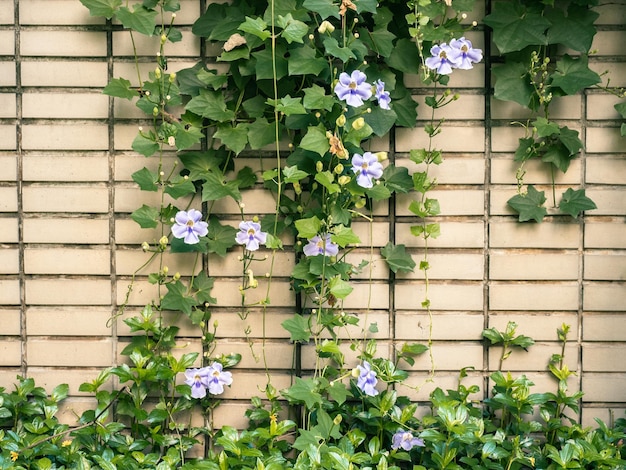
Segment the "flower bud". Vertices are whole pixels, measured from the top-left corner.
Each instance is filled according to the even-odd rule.
[[[358,209],[360,209],[364,207],[366,203],[366,201],[364,198],[360,198],[355,204],[355,208]]]
[[[149,250],[150,249],[150,245],[146,242],[144,241],[141,246],[143,251],[144,251],[144,252]]]
[[[167,236],[160,237],[159,244],[164,247],[167,246],[168,242],[169,241]]]
[[[167,36],[164,34],[162,34],[160,38],[162,44],[165,44],[167,40]]]
[[[344,171],[344,167],[343,164],[339,163],[339,164],[335,166],[334,171],[336,174],[340,174]]]
[[[154,73],[156,78],[159,79],[161,78],[161,69],[158,67],[156,67]]]
[[[297,195],[299,195],[302,193],[302,189],[300,183],[298,182],[294,182],[293,185],[294,190]]]
[[[312,41],[313,39],[314,41],[314,36],[313,34],[309,34],[308,39]]]
[[[252,220],[254,221],[252,222],[258,223],[259,221],[259,220],[258,216],[254,215],[256,216],[253,216]]]
[[[318,29],[319,34],[323,34],[327,32],[330,33],[334,32],[335,28],[333,24],[326,20],[324,20],[320,25]]]
[[[159,112],[158,106],[157,108],[156,105],[153,109],[153,112],[152,112],[154,116],[158,116]]]
[[[316,168],[317,172],[322,172],[323,170],[323,162],[321,161],[317,161],[316,164]]]
[[[168,145],[172,147],[175,147],[176,143],[175,138],[174,136],[169,136],[168,139]]]
[[[363,117],[358,117],[352,124],[352,128],[355,130],[359,130],[363,128],[365,124],[365,121]]]
[[[360,372],[358,368],[354,367],[351,372],[351,376],[354,378],[358,378],[360,376]]]
[[[175,81],[176,77],[176,73],[171,73],[169,76],[169,82],[172,83]]]
[[[350,177],[346,175],[343,175],[338,178],[338,182],[341,186],[345,186],[347,184],[351,181],[351,179]]]
[[[346,123],[346,118],[344,114],[341,114],[336,120],[336,125],[339,127],[343,127]]]
[[[166,266],[165,265],[162,269],[163,274],[166,275],[168,274],[169,270],[170,269]]]
[[[179,280],[181,276],[182,275],[178,272],[176,272],[173,277],[174,280]]]
[[[342,415],[340,414],[338,414],[333,420],[334,425],[339,425],[342,421]]]
[[[388,153],[386,152],[377,152],[375,154],[379,162],[381,162],[387,160],[388,156]]]

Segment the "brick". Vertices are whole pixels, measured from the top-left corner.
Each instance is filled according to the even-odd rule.
[[[620,26],[626,23],[626,12],[621,4],[617,3],[609,3],[596,11],[600,14],[598,20],[594,23],[601,25],[615,25]]]
[[[102,371],[102,367],[98,366],[94,366],[82,368],[64,367],[42,367],[34,366],[28,368],[28,376],[33,378],[37,386],[41,386],[47,390],[51,390],[56,386],[60,384],[69,384],[69,394],[74,397],[93,397],[93,393],[89,392],[82,392],[78,389],[82,383],[92,382]],[[112,391],[112,382],[108,381],[99,389]]]
[[[626,63],[614,61],[610,57],[608,62],[604,62],[600,57],[599,60],[590,61],[589,66],[590,69],[602,75],[606,74],[611,79],[610,83],[611,87],[624,87],[626,84],[626,79],[623,77],[626,70]]]
[[[17,188],[13,187],[0,187],[0,212],[17,212],[18,208],[17,193]]]
[[[590,344],[584,344],[582,348],[582,357],[583,371],[604,372],[626,372],[626,363],[623,361],[616,361],[615,358],[624,357],[626,353],[626,345],[622,344],[600,343],[592,343]]]
[[[447,216],[466,215],[482,215],[484,212],[484,194],[482,190],[454,189],[447,189],[435,190],[428,192],[427,197],[438,200],[443,214]],[[398,196],[397,205],[397,215],[409,215],[413,214],[408,210],[409,205],[412,200],[417,200],[415,193]]]
[[[557,342],[549,343],[541,343],[537,342],[525,351],[518,348],[513,350],[510,356],[504,361],[503,366],[504,370],[515,372],[530,371],[542,371],[546,370],[552,355],[561,353],[561,344]],[[578,346],[569,342],[565,349],[565,362],[568,366],[570,370],[577,370]],[[490,370],[498,370],[498,366],[502,350],[500,346],[494,346],[489,348],[489,358]],[[556,388],[556,381],[554,385]]]
[[[490,177],[491,183],[498,184],[517,185],[516,173],[521,163],[514,161],[513,155],[499,156],[491,159],[491,170]],[[524,168],[526,172],[524,176],[524,182],[527,184],[535,184],[547,185],[551,184],[552,178],[549,166],[544,163],[537,160],[530,160],[525,163]],[[575,159],[571,161],[567,174],[556,170],[554,175],[556,184],[578,185],[580,181],[581,159]],[[511,192],[511,198],[515,193]]]
[[[626,387],[626,374],[622,373],[586,373],[582,378],[582,388],[585,392],[584,399],[585,402],[608,402],[623,403],[624,395],[624,390]]]
[[[584,280],[603,280],[626,281],[626,253],[618,252],[609,254],[602,252],[598,253],[594,252],[587,252],[584,257]]]
[[[464,340],[480,340],[484,322],[484,318],[482,314],[470,313],[446,313],[438,313],[432,317],[432,326],[429,316],[422,313],[397,311],[395,315],[395,338],[398,340],[427,342],[429,338],[436,341],[447,340],[463,341]],[[442,347],[438,345],[434,347]]]
[[[238,260],[236,256],[233,256],[234,253],[223,257],[216,255],[209,255],[208,272],[210,276],[218,276],[241,277],[243,273],[243,262]],[[273,268],[272,273],[274,277],[280,276],[287,277],[290,275],[295,265],[295,254],[292,252],[276,252],[273,262]],[[267,253],[269,257],[265,260],[253,263],[250,267],[253,271],[255,277],[262,278],[268,273],[272,267],[272,253]],[[239,248],[232,248],[236,253]]]
[[[546,282],[538,283],[525,282],[523,283],[492,283],[489,287],[489,309],[494,310],[528,310],[532,311],[543,310],[578,310],[579,292],[578,286],[570,283],[550,283]]]
[[[598,208],[591,211],[587,211],[587,213],[595,215],[626,215],[626,204],[623,202],[626,201],[626,190],[622,188],[618,189],[590,188],[586,190],[586,195],[594,201]]]
[[[433,138],[432,143],[433,147],[440,149],[446,152],[484,152],[484,133],[485,131],[483,127],[454,127],[451,123],[447,123],[444,127],[441,133]],[[423,147],[425,139],[424,129],[417,127],[413,129],[399,128],[396,132],[396,151],[403,152],[408,152],[412,149]]]
[[[529,109],[510,101],[503,101],[493,98],[491,101],[491,117],[494,119],[503,119],[515,121],[525,121],[528,119],[534,119],[533,113]],[[580,118],[581,110],[581,95],[574,95],[558,97],[550,103],[550,119],[572,119],[573,117]]]
[[[213,412],[213,425],[216,429],[224,426],[225,425],[231,426],[237,429],[247,429],[249,422],[245,414],[245,413],[250,407],[249,403],[227,402],[220,404]],[[263,395],[259,390],[258,395]]]
[[[19,4],[20,24],[25,25],[72,25],[105,24],[105,18],[96,16],[97,17],[90,16],[88,9],[81,4],[71,0],[31,0]]]
[[[194,35],[189,30],[185,30],[181,41],[174,43],[169,42],[164,46],[165,54],[169,57],[198,57],[200,54],[200,38]],[[134,51],[133,45],[128,31],[113,32],[113,52],[114,56],[134,56]],[[142,56],[156,57],[156,53],[159,52],[159,41],[155,41],[155,37],[150,37],[134,34],[134,43],[137,55]]]
[[[453,342],[435,342],[432,346],[432,355],[434,359],[435,369],[438,371],[457,371],[464,367],[473,367],[478,370],[483,369],[483,349],[482,345],[474,343],[466,343],[459,341]],[[431,360],[429,353],[425,353],[415,358],[415,365],[411,367],[406,368],[410,370],[428,370],[431,366],[430,362]]]
[[[117,219],[115,225],[115,239],[118,244],[130,244],[137,245],[137,249],[145,241],[153,244],[157,243],[161,236],[161,232],[159,228],[151,229],[142,229],[136,222],[131,219]]]
[[[587,119],[596,120],[617,120],[621,119],[621,116],[614,107],[614,105],[620,102],[620,98],[610,94],[591,94],[587,96]]]
[[[3,308],[0,311],[0,336],[15,336],[20,335],[21,329],[21,313],[19,309]]]
[[[39,278],[35,279],[29,279],[25,281],[26,303],[32,305],[109,305],[111,301],[111,282],[107,279],[44,279]]]
[[[100,93],[60,93],[24,93],[22,98],[23,112],[23,117],[28,118],[54,118],[75,119],[86,118],[84,119],[107,118],[108,114],[108,97]]]
[[[599,158],[587,158],[585,171],[586,171],[585,179],[587,183],[610,184],[621,184],[623,181],[620,176],[626,172],[626,158],[618,156],[614,157],[606,156],[602,156]]]
[[[20,35],[20,52],[22,56],[41,57],[101,57],[106,56],[107,52],[106,33],[102,32],[80,31],[40,30],[23,30]]]
[[[131,213],[145,204],[154,207],[159,207],[161,202],[161,195],[157,192],[142,191],[139,187],[133,184],[133,187],[125,186],[117,186],[115,190],[115,212]],[[166,195],[164,200],[166,205],[170,203],[179,208],[186,208],[190,198],[182,198],[175,200]],[[198,203],[196,209],[202,210]]]
[[[27,124],[23,126],[23,148],[29,150],[104,150],[108,149],[108,129],[106,125],[97,123],[76,121],[74,122],[57,122],[54,124]]]
[[[159,158],[147,158],[133,154],[129,155],[125,154],[115,155],[115,173],[114,177],[116,181],[132,181],[132,174],[144,167],[152,171],[158,171]],[[164,154],[162,161],[162,165],[164,169],[164,172],[168,173],[177,161],[179,166],[180,164],[174,154]]]
[[[15,182],[17,179],[17,160],[16,156],[12,155],[4,155],[0,154],[0,181],[4,181]]]
[[[483,254],[463,253],[442,253],[430,251],[428,254],[428,262],[430,267],[428,271],[428,276],[430,280],[441,279],[474,280],[483,280],[485,260]],[[417,248],[416,250],[410,250],[414,260],[418,265],[412,273],[400,272],[396,274],[396,278],[401,279],[424,279],[424,272],[419,269],[419,263],[423,258],[423,253]]]
[[[613,427],[616,419],[623,417],[626,412],[626,409],[619,407],[599,407],[595,406],[591,407],[582,406],[581,413],[581,426],[586,427],[597,428],[598,426],[596,419],[599,419],[610,427]]]
[[[456,390],[459,382],[459,376],[458,372],[449,372],[436,370],[434,378],[431,378],[427,373],[421,372],[410,372],[408,379],[403,383],[408,386],[403,388],[403,393],[413,401],[425,402],[429,400],[431,394],[436,388],[440,388],[444,390]],[[482,377],[469,371],[469,376],[463,379],[462,384],[468,388],[476,384],[481,389],[478,393],[470,395],[471,399],[478,400],[483,399],[484,390]],[[418,408],[418,413],[424,413],[430,410],[427,406]]]
[[[52,87],[103,87],[108,83],[107,74],[107,63],[103,61],[101,62],[90,61],[48,60],[42,61],[24,59],[21,64],[21,78],[23,86]],[[71,74],[66,73],[69,70],[73,70]]]
[[[202,269],[202,262],[199,258],[194,269],[193,268],[196,255],[192,253],[164,253],[162,264],[168,267],[170,277],[178,272],[183,276],[187,276],[199,273]],[[115,254],[116,266],[116,273],[120,275],[132,275],[150,259],[152,253],[144,253],[140,248],[132,250],[117,250]],[[157,255],[150,265],[144,267],[138,274],[143,276],[153,272],[159,272],[159,258]]]
[[[493,219],[490,223],[489,229],[490,235],[490,247],[496,248],[577,248],[579,244],[580,232],[580,228],[577,223],[572,223],[563,219],[547,220],[539,224],[529,223],[525,224],[514,222],[514,223],[497,219]]]
[[[441,229],[441,234],[438,238],[430,239],[428,244],[430,248],[442,248],[446,247],[455,248],[482,248],[484,244],[484,226],[482,222],[466,221],[468,222],[453,222],[443,221],[440,223]],[[423,239],[414,236],[410,231],[410,227],[416,224],[401,223],[396,224],[396,244],[404,244],[408,247],[423,246]]]
[[[467,88],[482,87],[484,84],[484,76],[485,70],[484,66],[481,62],[480,64],[475,64],[473,69],[460,71],[462,73],[454,73],[450,75],[449,87],[453,88]],[[404,77],[404,83],[407,88],[422,88],[423,84],[419,76],[412,74],[406,74]],[[424,112],[422,107],[418,112]],[[450,106],[454,107],[455,102]],[[473,43],[473,45],[478,45]]]
[[[244,212],[248,217],[265,214],[274,213],[275,209],[274,197],[269,191],[260,189],[250,189],[242,191],[242,201],[245,207]],[[240,214],[241,210],[236,202],[230,198],[217,200],[213,206],[213,212],[220,214]]]
[[[19,274],[19,250],[10,248],[2,248],[0,251],[0,274]]]
[[[44,218],[26,218],[24,221],[24,241],[27,243],[56,243],[79,244],[87,244],[108,243],[109,239],[109,222],[105,219],[48,217]]]
[[[491,215],[518,215],[506,202],[517,194],[516,188],[511,186],[507,188],[495,188],[490,191],[489,197],[490,211]],[[561,216],[563,215],[555,206],[553,202],[551,185],[536,185],[535,189],[540,192],[544,192],[544,196],[546,200],[543,205],[547,212],[547,216]],[[558,204],[562,197],[562,195],[567,189],[562,186],[556,188],[556,204]],[[568,221],[577,222],[568,215]]]
[[[617,127],[607,127],[597,128],[587,127],[586,132],[587,152],[592,153],[609,153],[626,152],[626,143],[620,134],[620,129]]]
[[[244,399],[248,400],[253,397],[259,396],[267,383],[267,377],[263,374],[246,372],[235,370],[230,372],[233,374],[233,381],[232,385],[224,388],[224,393],[220,395],[220,399]],[[279,390],[287,388],[291,385],[292,379],[288,374],[273,373],[271,379],[272,386]]]
[[[579,256],[574,252],[569,253],[531,252],[491,251],[489,262],[489,278],[496,280],[573,280],[578,279]]]
[[[111,266],[110,253],[108,249],[63,248],[47,248],[26,248],[24,254],[24,272],[27,274],[82,274],[105,275],[110,274]]]
[[[0,278],[0,305],[20,305],[20,281],[16,279],[8,279]]]
[[[359,283],[353,281],[349,283],[354,289],[344,301],[344,308],[349,309],[387,309],[389,306],[389,286],[385,284],[373,283],[371,284],[367,282]]]
[[[80,425],[79,418],[84,412],[97,409],[98,404],[95,397],[75,397],[71,396],[60,403],[58,412],[55,415],[61,424],[65,424],[69,426],[75,426]]]
[[[22,344],[20,340],[3,339],[3,341],[0,341],[0,366],[21,366],[21,348]]]
[[[16,149],[16,139],[15,126],[9,125],[0,125],[0,150],[11,150]]]
[[[456,103],[440,108],[435,111],[435,119],[456,120],[469,120],[484,119],[484,96],[480,95],[475,95],[461,94],[458,101]],[[419,95],[414,98],[418,105],[418,121],[431,120],[431,109],[425,103],[425,98],[429,95]]]
[[[518,126],[509,124],[506,126],[498,126],[494,125],[491,129],[491,141],[492,151],[497,152],[510,152],[514,153],[517,148],[519,143],[519,139],[524,137],[524,130]]]
[[[15,64],[13,61],[7,62],[0,61],[0,86],[10,87],[15,86],[16,82],[16,73]]]
[[[622,222],[618,223],[588,221],[585,225],[585,248],[626,248],[626,226]]]
[[[15,20],[14,15],[14,7],[13,2],[7,1],[2,3],[2,7],[0,10],[0,24],[7,25],[14,25]]]
[[[429,176],[435,179],[440,185],[449,184],[484,184],[485,176],[485,161],[482,155],[478,156],[470,155],[460,157],[445,155],[443,164],[429,167]],[[424,165],[417,165],[408,159],[408,158],[396,158],[396,165],[406,167],[410,173],[417,171],[424,171]]]
[[[456,284],[452,285],[447,283],[443,284],[436,284],[431,282],[429,288],[429,296],[432,310],[477,311],[483,311],[483,286],[479,283]],[[408,284],[399,284],[395,286],[396,309],[403,310],[422,310],[421,304],[424,299],[424,287],[422,283],[412,283]]]
[[[0,230],[0,242],[5,243],[18,243],[18,222],[16,218],[11,218],[1,217],[0,221],[2,224],[2,230]]]
[[[583,308],[588,311],[623,311],[623,307],[626,302],[626,285],[622,282],[617,282],[613,283],[584,283]]]
[[[507,312],[504,314],[491,314],[489,317],[489,328],[495,328],[499,331],[505,331],[508,323],[511,322],[517,323],[516,334],[522,334],[530,337],[536,341],[557,341],[557,329],[561,328],[563,324],[569,325],[570,329],[568,336],[570,341],[575,341],[578,336],[578,319],[576,313],[545,312],[523,312],[519,313],[513,312]]]
[[[108,157],[104,155],[99,156],[86,154],[66,155],[45,154],[39,155],[27,154],[23,159],[23,181],[48,181],[63,182],[67,181],[80,182],[108,181],[109,173],[109,166]]]
[[[387,223],[379,223],[375,222],[370,224],[369,222],[359,222],[357,220],[352,223],[351,227],[356,235],[360,238],[362,246],[364,250],[369,246],[380,247],[386,245],[389,240],[389,227]]]
[[[242,359],[236,367],[231,370],[234,374],[237,369],[263,369],[264,365],[262,360],[258,360],[254,358],[250,351],[250,345],[244,341],[217,342],[213,356],[218,356],[222,354],[227,354],[238,353],[242,355]],[[291,368],[293,356],[293,345],[283,342],[265,341],[265,354],[268,359],[268,367],[271,369],[280,369],[287,370]],[[262,358],[263,349],[263,345],[261,341],[252,341],[252,347],[256,355]]]
[[[111,328],[107,327],[107,322],[111,316],[111,309],[107,307],[92,307],[88,308],[60,306],[61,307],[27,307],[26,312],[26,329],[29,336],[107,336],[111,336]]]
[[[16,118],[16,95],[7,93],[0,93],[0,118]]]
[[[600,313],[585,313],[583,316],[583,341],[617,341],[626,342],[626,328],[623,327],[626,323],[626,315],[619,313],[604,314]]]
[[[74,339],[70,340],[29,338],[26,344],[29,365],[36,366],[53,366],[58,367],[62,366],[83,367],[106,367],[111,365],[112,361],[112,343],[111,339]]]
[[[65,185],[55,186],[47,185],[49,186],[28,186],[23,189],[23,207],[25,212],[73,212],[104,213],[108,212],[108,191],[106,187],[102,186],[83,186],[73,185],[69,186]]]

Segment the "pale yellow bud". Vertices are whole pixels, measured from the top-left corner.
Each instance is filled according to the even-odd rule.
[[[341,174],[343,172],[344,168],[344,167],[340,162],[339,164],[335,166],[334,171],[337,174]]]
[[[336,125],[339,127],[343,127],[346,123],[346,118],[344,114],[341,114],[336,120]]]
[[[338,183],[342,186],[346,185],[347,184],[351,181],[351,179],[350,177],[346,175],[343,175],[338,178]]]
[[[326,20],[324,20],[320,25],[318,29],[319,34],[323,34],[327,32],[330,33],[334,32],[335,28],[333,24]]]
[[[164,236],[160,238],[159,243],[162,246],[167,246],[168,242],[168,237],[166,236]]]
[[[355,130],[359,130],[363,128],[365,124],[365,121],[363,117],[358,117],[352,124],[352,128]]]
[[[374,155],[376,155],[379,162],[380,162],[384,161],[388,159],[388,153],[386,152],[378,152]]]
[[[323,171],[323,163],[321,161],[317,161],[316,164],[316,168],[317,172],[319,172]]]

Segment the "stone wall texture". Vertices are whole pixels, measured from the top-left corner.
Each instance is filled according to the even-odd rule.
[[[44,388],[67,382],[72,392],[65,411],[68,420],[92,403],[89,396],[78,391],[80,383],[92,380],[103,368],[117,364],[130,333],[120,318],[109,322],[123,301],[133,272],[146,260],[139,245],[159,237],[135,225],[129,214],[153,196],[140,191],[130,178],[134,171],[153,164],[130,148],[143,114],[130,103],[105,96],[101,91],[111,77],[133,78],[133,50],[128,34],[119,26],[91,16],[78,0],[0,0],[0,386],[10,389],[18,375],[34,377]],[[594,88],[561,100],[553,117],[579,132],[587,148],[564,175],[557,176],[557,187],[582,186],[599,207],[578,220],[551,212],[542,224],[519,223],[505,203],[516,189],[514,152],[523,129],[510,123],[528,116],[522,108],[490,98],[489,58],[469,72],[452,76],[450,87],[461,94],[458,102],[442,111],[447,123],[436,145],[444,150],[444,163],[435,170],[439,185],[434,195],[441,202],[441,236],[430,243],[433,354],[436,370],[435,380],[408,394],[423,401],[435,386],[455,387],[460,368],[471,367],[467,381],[488,390],[488,373],[498,367],[498,351],[490,350],[480,336],[484,327],[504,328],[509,320],[518,323],[518,332],[537,340],[528,352],[516,351],[504,364],[514,374],[526,373],[543,391],[556,387],[547,371],[548,358],[561,351],[555,331],[563,322],[572,326],[565,362],[578,374],[571,379],[572,387],[583,389],[582,423],[622,416],[626,405],[626,140],[620,136],[620,118],[613,107],[618,98]],[[288,248],[276,256],[270,308],[265,315],[253,310],[245,321],[236,316],[240,267],[235,254],[205,262],[210,275],[216,277],[214,318],[219,321],[217,352],[240,352],[244,358],[235,370],[236,383],[226,392],[216,422],[244,426],[243,410],[265,381],[264,357],[277,389],[289,384],[294,349],[280,323],[293,313],[295,300],[287,279],[295,258]],[[345,308],[368,313],[368,321],[378,324],[379,351],[403,340],[427,341],[431,322],[420,306],[424,284],[419,273],[392,276],[381,261],[374,264],[370,291],[367,274],[358,280]],[[601,8],[591,67],[599,73],[609,70],[611,85],[626,87],[626,4],[619,0]],[[363,242],[380,248],[392,239],[419,257],[420,242],[410,234],[411,217],[406,200],[400,197],[377,209],[373,224],[355,225]],[[190,31],[204,1],[184,0],[176,19],[184,34],[183,41],[167,47],[171,72],[189,67],[208,51]],[[424,143],[421,120],[417,128],[397,130],[395,140],[376,143],[412,170],[407,151]],[[144,272],[140,272],[125,315],[136,313],[155,293]],[[244,194],[248,214],[274,212],[273,200],[260,186]],[[198,334],[174,314],[171,321],[180,323],[182,351],[200,350]],[[529,163],[526,181],[550,192],[550,174]],[[411,369],[409,382],[418,385],[428,376],[430,362],[426,354]],[[186,255],[170,255],[169,268],[190,275]],[[234,205],[222,204],[222,223],[238,223],[239,211]],[[155,51],[151,42],[138,41],[137,49],[148,67]],[[485,48],[485,34],[480,27],[469,35],[477,47]],[[259,168],[258,159],[241,156],[238,164]],[[303,368],[312,361],[311,349],[302,348]],[[469,20],[483,18],[484,4],[479,8]],[[423,99],[422,89],[413,89],[415,100]],[[407,77],[407,86],[419,87],[418,81]],[[369,256],[364,247],[354,255]]]

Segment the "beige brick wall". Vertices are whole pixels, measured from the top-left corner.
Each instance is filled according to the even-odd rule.
[[[142,241],[157,239],[160,235],[137,227],[128,214],[144,203],[154,202],[154,194],[140,192],[129,177],[135,170],[155,163],[133,153],[130,146],[143,116],[131,103],[102,96],[101,90],[111,77],[135,77],[129,57],[133,51],[127,34],[90,15],[78,0],[0,0],[0,359],[0,386],[9,387],[18,374],[31,376],[48,388],[62,382],[70,383],[72,407],[80,411],[93,403],[78,390],[79,383],[92,380],[101,368],[116,364],[130,334],[120,319],[109,327],[107,321],[124,298],[131,275],[146,259],[139,247]],[[504,366],[516,373],[528,373],[542,390],[555,387],[545,370],[549,355],[560,352],[555,330],[564,322],[572,326],[566,361],[578,373],[571,386],[584,389],[582,421],[593,425],[593,417],[608,418],[612,409],[618,417],[626,406],[626,204],[626,139],[620,137],[615,97],[595,89],[558,101],[552,115],[580,131],[587,149],[556,182],[559,188],[582,183],[599,208],[579,220],[551,213],[542,224],[518,224],[505,203],[515,189],[514,151],[523,130],[509,122],[529,115],[518,106],[489,99],[484,89],[486,64],[478,64],[470,73],[453,75],[449,85],[462,95],[458,103],[444,109],[445,130],[434,143],[445,151],[445,163],[432,172],[440,184],[433,196],[441,200],[441,236],[430,243],[433,354],[437,371],[434,383],[425,383],[431,362],[423,355],[410,370],[410,384],[423,385],[410,396],[423,401],[435,386],[454,387],[460,367],[475,367],[466,381],[484,386],[486,375],[497,367],[499,351],[487,350],[480,333],[485,327],[505,328],[508,321],[516,321],[520,332],[538,341],[527,353],[516,351]],[[295,300],[287,278],[295,259],[289,248],[278,254],[268,316],[253,310],[245,321],[237,316],[240,265],[234,257],[208,259],[209,275],[217,277],[215,291],[219,303],[213,314],[219,323],[217,353],[241,352],[233,386],[215,416],[217,424],[243,425],[246,402],[264,383],[263,364],[254,359],[244,330],[248,329],[254,354],[265,355],[277,389],[287,385],[294,352],[279,324],[292,313]],[[355,312],[370,308],[367,319],[378,324],[379,352],[388,351],[394,341],[428,341],[430,319],[420,307],[424,289],[422,272],[391,276],[383,262],[375,259],[370,287],[366,275],[357,280],[345,307]],[[626,8],[618,2],[602,8],[591,68],[609,71],[612,85],[626,86],[624,54]],[[376,207],[374,227],[358,223],[354,229],[366,243],[381,247],[392,238],[420,257],[422,243],[409,232],[412,222],[407,197],[401,195],[389,206]],[[199,11],[199,0],[183,0],[176,21],[183,30],[184,40],[168,48],[172,72],[193,65],[200,52],[200,42],[189,30]],[[397,162],[415,171],[407,152],[423,143],[422,115],[415,129],[398,129],[394,143],[381,139],[375,146],[394,151]],[[273,213],[273,198],[259,187],[245,192],[246,213]],[[141,272],[124,315],[132,315],[156,294]],[[200,351],[199,333],[174,314],[166,317],[179,326],[188,351]],[[537,165],[528,163],[526,181],[546,190],[551,178]],[[239,209],[228,201],[216,205],[224,223],[236,225]],[[167,255],[168,267],[190,275],[190,255]],[[138,53],[149,59],[155,53],[153,42],[141,39],[137,43]],[[479,30],[470,34],[477,47],[484,47],[484,36]],[[236,164],[258,167],[258,161],[243,157]],[[312,362],[311,348],[303,348],[304,366]],[[420,87],[416,76],[405,78],[408,87]],[[355,260],[368,255],[363,248],[352,255]]]

